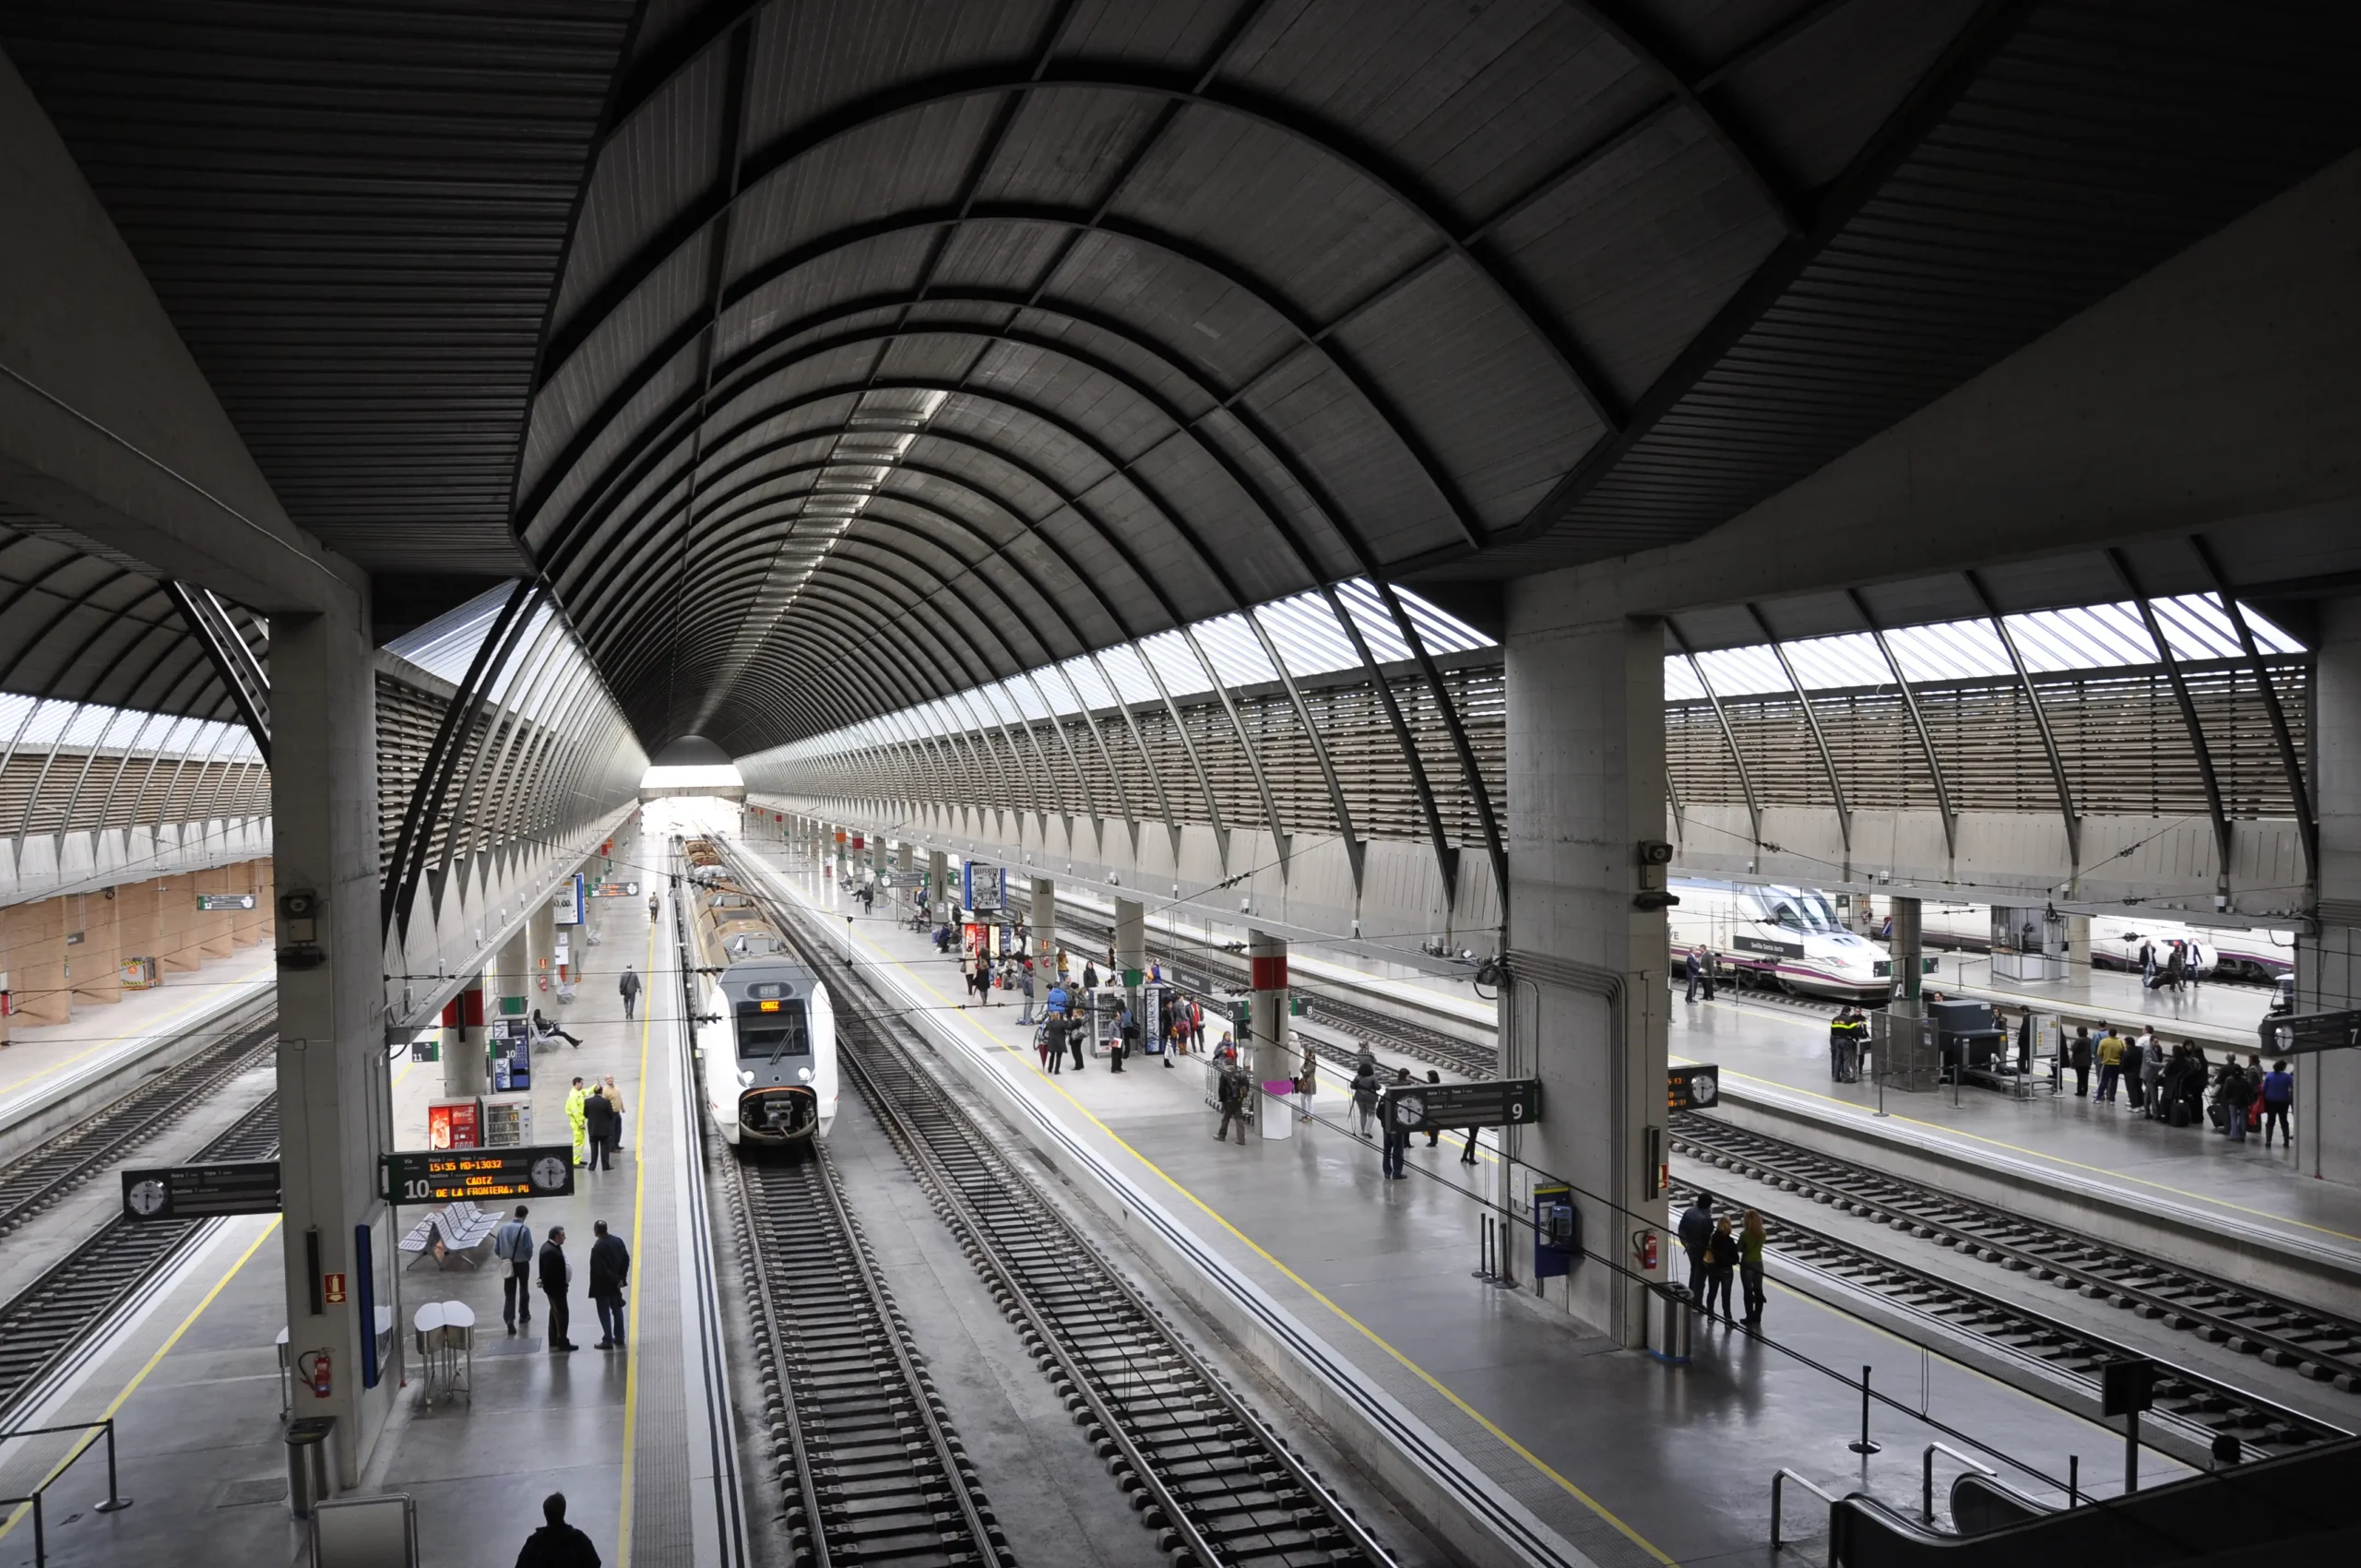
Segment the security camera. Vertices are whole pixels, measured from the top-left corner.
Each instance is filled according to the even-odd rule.
[[[1663,865],[1670,863],[1674,855],[1674,847],[1669,842],[1651,839],[1639,841],[1638,857],[1642,864],[1654,865]]]

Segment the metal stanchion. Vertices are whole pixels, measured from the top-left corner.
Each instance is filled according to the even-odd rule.
[[[1861,1432],[1858,1440],[1848,1445],[1849,1450],[1865,1457],[1881,1452],[1881,1445],[1871,1439],[1869,1432],[1871,1395],[1870,1386],[1871,1367],[1864,1364],[1860,1382],[1861,1402]]]

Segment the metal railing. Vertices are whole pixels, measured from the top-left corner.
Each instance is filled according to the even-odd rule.
[[[0,1431],[0,1443],[19,1438],[71,1432],[87,1434],[96,1432],[104,1439],[108,1481],[108,1496],[92,1509],[104,1515],[130,1507],[132,1501],[119,1492],[114,1419],[107,1418],[101,1420]],[[43,1493],[93,1446],[98,1439],[86,1435],[68,1455],[51,1469],[28,1495],[0,1498],[0,1507],[20,1508],[30,1503],[34,1531],[33,1568],[46,1568],[46,1550]],[[0,1537],[4,1537],[22,1515],[21,1511],[0,1522]]]
[[[1833,1508],[1840,1499],[1793,1469],[1783,1467],[1774,1473],[1772,1484],[1771,1522],[1771,1547],[1774,1552],[1783,1550],[1786,1542],[1783,1535],[1784,1506],[1783,1487],[1785,1482],[1792,1480]]]
[[[1956,1448],[1940,1441],[1928,1443],[1922,1455],[1922,1521],[1931,1524],[1934,1519],[1933,1492],[1935,1455],[1940,1451],[1986,1477],[1997,1479],[1998,1471]]]

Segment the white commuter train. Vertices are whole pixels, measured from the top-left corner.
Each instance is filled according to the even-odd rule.
[[[832,1006],[826,986],[791,951],[768,912],[738,885],[709,839],[690,839],[682,848],[689,870],[682,887],[698,968],[712,971],[695,976],[699,1013],[708,1019],[696,1028],[707,1110],[726,1141],[738,1149],[787,1148],[826,1138],[838,1107],[839,1074]]]
[[[2094,966],[2136,971],[2143,942],[2152,947],[2161,967],[2176,940],[2193,951],[2199,973],[2261,981],[2272,980],[2294,970],[2294,932],[2268,928],[2215,928],[2133,915],[2094,915],[2090,920],[2091,956]],[[1922,905],[1922,939],[1929,945],[1987,951],[1992,943],[1990,908],[1984,904],[1928,902]]]
[[[1845,928],[1829,896],[1815,889],[1674,878],[1669,886],[1681,902],[1666,911],[1677,972],[1681,956],[1701,944],[1714,954],[1720,973],[1801,994],[1863,1003],[1884,1003],[1892,992],[1892,962],[1886,947]]]

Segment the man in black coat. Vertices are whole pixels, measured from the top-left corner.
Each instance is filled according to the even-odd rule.
[[[1714,1232],[1713,1199],[1701,1192],[1688,1209],[1682,1212],[1677,1232],[1690,1262],[1690,1277],[1687,1283],[1691,1301],[1701,1304],[1703,1301],[1708,1250]]]
[[[552,1493],[544,1502],[545,1526],[530,1535],[516,1562],[516,1568],[600,1568],[601,1560],[587,1535],[564,1522],[565,1499],[563,1493]]]
[[[563,1250],[566,1233],[563,1227],[552,1227],[538,1253],[539,1284],[546,1299],[549,1344],[551,1353],[570,1352],[577,1348],[569,1339],[570,1317],[567,1298],[571,1275],[570,1264]]]
[[[636,1000],[642,989],[641,980],[628,965],[619,980],[619,993],[622,1000],[626,1019],[634,1018]]]
[[[588,1150],[587,1170],[611,1170],[611,1155],[620,1136],[620,1117],[599,1086],[594,1086],[583,1105]]]
[[[604,1220],[594,1222],[594,1240],[589,1253],[587,1288],[599,1317],[602,1336],[596,1348],[603,1350],[624,1348],[626,1341],[623,1291],[629,1281],[631,1261],[628,1249],[619,1237],[611,1234]]]

